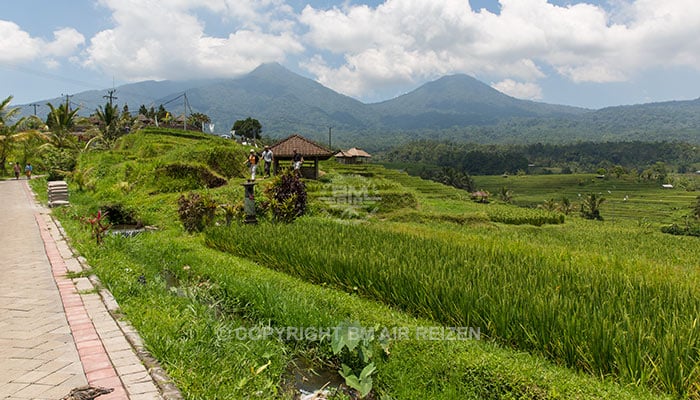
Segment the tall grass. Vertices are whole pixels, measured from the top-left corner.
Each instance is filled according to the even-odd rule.
[[[480,327],[482,332],[504,343],[544,355],[558,362],[600,376],[613,376],[624,382],[654,387],[675,395],[697,396],[700,376],[700,340],[697,323],[700,312],[700,297],[694,287],[672,280],[657,279],[650,275],[626,274],[623,258],[611,257],[608,265],[589,265],[566,251],[542,252],[522,244],[482,241],[456,243],[448,240],[387,231],[368,225],[338,223],[315,219],[303,219],[292,225],[273,225],[222,227],[209,230],[206,241],[210,246],[252,259],[316,283],[326,283],[388,303],[410,312],[452,326]]]

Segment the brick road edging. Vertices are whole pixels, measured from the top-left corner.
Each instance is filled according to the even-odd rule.
[[[88,276],[88,280],[92,286],[97,291],[104,306],[115,323],[123,334],[125,338],[138,358],[144,365],[153,382],[157,387],[161,395],[164,400],[183,400],[183,396],[166,372],[160,365],[156,358],[152,356],[145,347],[142,339],[138,333],[129,322],[120,318],[119,313],[119,306],[116,300],[108,289],[106,289],[97,276],[93,274]],[[73,272],[90,271],[91,269],[85,258],[81,256],[76,256],[74,251],[68,244],[68,237],[59,221],[48,214],[49,221],[45,223],[54,225],[60,238],[56,238],[63,242],[72,256],[78,262],[73,264]]]

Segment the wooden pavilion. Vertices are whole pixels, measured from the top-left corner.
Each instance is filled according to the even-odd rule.
[[[326,160],[333,156],[334,152],[316,143],[297,134],[293,134],[270,147],[274,156],[273,168],[275,175],[280,169],[280,161],[285,161],[287,165],[291,166],[291,163],[294,153],[295,148],[303,158],[304,162],[301,168],[302,176],[306,178],[317,179],[319,174],[319,161]],[[313,161],[313,166],[307,165]]]
[[[355,164],[362,163],[371,158],[370,154],[363,150],[355,147],[345,151],[340,151],[335,154],[335,157],[338,162],[346,164]]]

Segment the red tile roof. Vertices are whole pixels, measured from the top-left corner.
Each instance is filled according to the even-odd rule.
[[[293,150],[295,149],[305,158],[310,158],[327,159],[334,155],[333,151],[297,134],[294,134],[271,146],[271,149],[276,159],[291,159],[293,155]]]

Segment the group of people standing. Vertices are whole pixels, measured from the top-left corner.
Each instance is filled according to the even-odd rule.
[[[250,181],[255,181],[256,177],[257,167],[261,157],[264,163],[264,177],[271,177],[271,166],[275,156],[269,146],[265,146],[263,151],[259,157],[255,149],[250,149],[250,153],[246,162],[249,168],[251,177],[250,176]],[[301,174],[301,166],[303,162],[303,157],[295,148],[293,151],[292,166],[294,171],[299,175]]]
[[[17,179],[18,181],[21,172],[22,170],[19,162],[15,162],[13,169],[16,181]],[[31,175],[33,170],[31,163],[27,163],[24,168],[24,172],[27,178],[27,179],[31,179]]]

